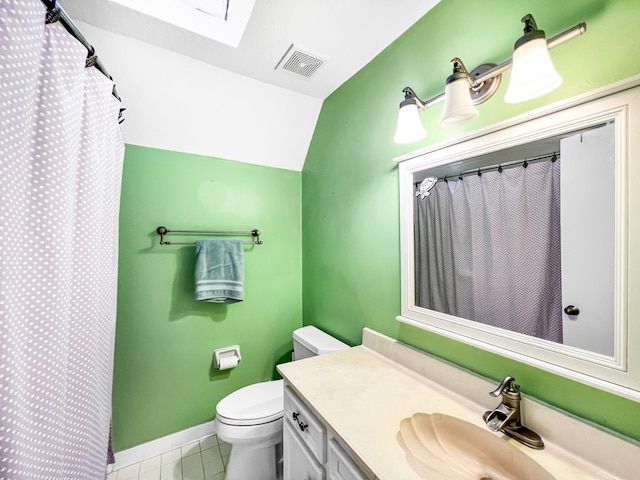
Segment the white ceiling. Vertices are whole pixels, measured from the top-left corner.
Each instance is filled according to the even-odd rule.
[[[136,11],[110,0],[59,0],[60,4],[73,20],[78,20],[101,29],[146,42],[257,80],[320,99],[324,99],[398,37],[441,0],[257,0],[243,36],[237,48],[206,38],[188,30]],[[275,68],[291,44],[326,61],[310,79]],[[238,3],[246,0],[231,0]]]

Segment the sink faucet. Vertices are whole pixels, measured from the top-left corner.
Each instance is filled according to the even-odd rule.
[[[507,376],[498,387],[497,389],[488,393],[494,397],[502,396],[502,402],[493,410],[484,412],[483,418],[488,428],[495,432],[500,431],[527,446],[536,449],[540,449],[544,448],[543,441],[539,435],[521,424],[520,405],[521,401],[520,386],[516,384],[513,377]]]

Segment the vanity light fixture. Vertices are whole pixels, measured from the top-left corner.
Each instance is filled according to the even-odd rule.
[[[419,117],[419,110],[427,108],[425,104],[421,101],[410,87],[406,87],[403,91],[405,98],[400,104],[397,128],[394,137],[394,143],[410,143],[421,139],[426,136],[426,132],[423,127]]]
[[[550,56],[544,31],[538,29],[534,19],[531,14],[527,14],[522,20],[525,24],[524,35],[517,40],[514,47],[514,53],[512,59],[512,70],[510,82],[505,97],[506,103],[517,103],[536,98],[553,90],[561,85],[562,78],[555,69]]]
[[[514,103],[529,100],[547,93],[561,85],[562,79],[553,66],[549,53],[550,49],[586,33],[586,23],[580,23],[548,40],[546,39],[544,31],[538,29],[532,14],[527,14],[520,20],[525,24],[524,35],[516,41],[513,57],[498,65],[490,63],[481,64],[468,73],[461,60],[457,57],[452,60],[453,72],[447,79],[445,85],[445,92],[425,101],[421,100],[411,87],[404,88],[405,99],[401,102],[396,132],[393,139],[397,143],[412,143],[425,137],[426,133],[420,120],[419,113],[444,100],[445,104],[440,122],[441,127],[457,126],[475,119],[480,115],[475,106],[483,103],[493,96],[501,82],[501,74],[513,66],[510,83],[505,98],[506,103]]]
[[[470,90],[471,82],[467,71],[462,61],[456,57],[450,61],[453,65],[453,72],[447,79],[445,85],[445,93],[443,113],[439,123],[443,127],[450,127],[462,124],[475,119],[479,116],[479,112],[472,102]]]

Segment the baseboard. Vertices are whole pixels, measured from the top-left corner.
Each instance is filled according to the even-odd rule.
[[[211,435],[215,433],[214,424],[214,420],[206,423],[192,427],[182,431],[177,432],[119,452],[114,453],[116,462],[111,467],[109,471],[120,469],[129,465],[134,464],[176,448],[198,440]]]

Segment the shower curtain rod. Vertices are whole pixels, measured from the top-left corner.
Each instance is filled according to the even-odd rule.
[[[530,158],[526,158],[523,160],[517,160],[512,162],[500,163],[497,165],[490,165],[486,167],[476,168],[460,173],[457,175],[446,175],[441,179],[446,181],[449,178],[454,178],[457,176],[458,178],[467,177],[470,175],[482,175],[483,172],[488,172],[495,170],[502,172],[502,169],[507,168],[512,168],[521,165],[525,168],[532,163],[537,163],[550,158],[553,163],[560,157],[560,152],[552,152]]]
[[[532,163],[536,163],[549,158],[553,161],[555,161],[560,158],[560,152],[553,152],[522,160],[513,161],[464,171],[458,174],[445,175],[444,177],[437,179],[445,181],[456,178],[460,179],[465,176],[476,175],[480,175],[484,172],[497,170],[501,172],[502,169],[515,167],[521,165],[525,167]],[[415,182],[415,186],[418,187],[421,182]]]
[[[454,178],[456,177],[461,178],[465,176],[476,175],[480,176],[484,172],[492,171],[496,170],[500,172],[505,168],[511,168],[522,165],[525,169],[530,164],[539,162],[550,158],[553,163],[560,157],[560,152],[552,152],[540,156],[509,162],[483,167],[462,172],[457,175],[446,176],[442,179],[447,181],[447,178]]]
[[[112,81],[114,80],[96,54],[94,48],[86,39],[82,34],[66,12],[55,0],[41,0],[47,9],[46,23],[54,23],[59,20],[67,32],[79,41],[88,51],[86,63],[86,67],[93,66],[105,76]],[[113,96],[119,101],[121,101],[114,84],[112,92]]]

